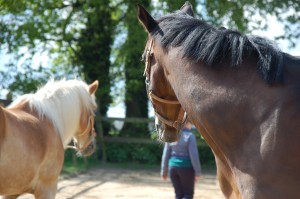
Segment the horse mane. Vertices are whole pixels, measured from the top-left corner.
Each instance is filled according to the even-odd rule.
[[[256,36],[247,36],[242,34],[237,31],[224,28],[216,28],[208,24],[204,21],[195,18],[181,11],[176,11],[176,12],[166,15],[158,19],[159,24],[158,27],[151,32],[152,36],[160,42],[163,48],[169,49],[171,47],[176,47],[181,46],[183,49],[183,53],[184,57],[188,57],[197,61],[202,61],[209,66],[214,66],[224,61],[225,59],[230,61],[230,67],[242,65],[244,54],[255,54],[258,60],[257,65],[257,72],[269,83],[283,81],[283,53],[278,49],[274,43],[264,38]]]
[[[35,94],[27,94],[20,97],[11,104],[10,107],[14,106],[25,99],[28,101],[30,108],[36,110],[40,118],[46,118],[50,120],[55,128],[62,138],[68,138],[63,140],[64,144],[68,143],[75,132],[78,126],[78,125],[82,111],[87,111],[88,113],[92,113],[96,106],[95,97],[90,95],[88,86],[85,82],[78,80],[63,80],[58,81],[50,80],[47,84],[40,88],[38,90]]]

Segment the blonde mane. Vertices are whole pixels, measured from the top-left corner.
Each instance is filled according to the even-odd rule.
[[[28,101],[30,107],[38,112],[40,118],[46,118],[50,120],[57,131],[60,135],[65,146],[69,143],[76,132],[78,128],[79,123],[81,114],[84,110],[91,114],[92,114],[96,106],[95,97],[89,94],[89,89],[88,85],[84,82],[80,80],[63,80],[58,81],[50,80],[47,84],[42,87],[34,94],[27,94],[20,97],[9,106],[12,107],[17,104],[24,99]]]

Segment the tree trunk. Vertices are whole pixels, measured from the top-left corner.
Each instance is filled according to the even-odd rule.
[[[83,66],[82,70],[86,79],[86,81],[90,83],[95,80],[99,80],[99,88],[96,93],[96,97],[98,106],[98,117],[102,116],[106,116],[108,108],[112,100],[111,101],[110,91],[111,83],[109,71],[111,65],[110,60],[111,46],[113,39],[113,33],[112,20],[111,16],[112,10],[109,6],[109,0],[90,0],[89,3],[89,9],[87,9],[87,19],[86,28],[82,31],[81,36],[78,43],[77,60],[78,63]],[[101,131],[101,136],[96,136],[98,148],[97,146],[99,157],[97,158],[102,159],[101,155],[104,147],[101,137],[109,132],[110,127],[109,123],[102,123],[95,126],[97,132]]]
[[[131,117],[148,118],[148,100],[146,92],[143,74],[144,68],[144,64],[141,60],[141,56],[144,49],[146,38],[147,36],[143,28],[139,23],[137,17],[136,3],[133,1],[128,1],[128,10],[125,17],[125,26],[127,26],[128,35],[125,44],[126,53],[125,64],[125,80],[126,84],[125,89],[125,97],[126,117]],[[145,137],[149,136],[148,124],[146,123],[137,124],[133,123],[125,123],[121,131],[121,135],[124,136]],[[150,0],[144,0],[141,4],[147,7],[151,6],[150,5]]]

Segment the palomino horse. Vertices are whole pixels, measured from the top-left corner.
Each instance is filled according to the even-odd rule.
[[[216,160],[218,180],[222,191],[226,198],[234,199],[238,198],[249,199],[268,199],[299,198],[300,194],[300,143],[300,59],[282,52],[266,39],[260,37],[243,35],[236,31],[214,27],[201,20],[194,18],[191,5],[187,2],[180,10],[162,17],[156,20],[140,5],[138,12],[138,18],[148,33],[148,39],[144,56],[146,60],[146,81],[148,85],[149,97],[154,105],[155,112],[159,114],[157,126],[157,130],[162,139],[177,138],[171,134],[177,134],[178,130],[161,120],[161,116],[170,123],[183,123],[183,119],[177,119],[180,112],[167,102],[178,100],[183,109],[201,133],[213,151]]]
[[[78,80],[62,80],[60,81],[50,81],[43,87],[34,94],[27,94],[22,96],[15,101],[7,108],[0,107],[0,194],[6,198],[13,199],[24,193],[33,193],[36,199],[54,199],[57,191],[57,181],[63,165],[64,157],[64,150],[72,139],[74,139],[75,147],[79,154],[84,156],[92,154],[95,149],[94,112],[96,109],[96,104],[94,94],[98,87],[98,80],[90,85]]]

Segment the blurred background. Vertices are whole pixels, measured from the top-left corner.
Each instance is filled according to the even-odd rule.
[[[136,3],[140,3],[155,17],[177,10],[184,4],[185,0],[142,0],[138,1],[130,0],[0,0],[0,97],[2,105],[6,105],[20,95],[36,91],[39,86],[45,83],[51,78],[57,79],[66,78],[80,78],[89,83],[97,79],[100,84],[100,88],[96,94],[98,106],[96,124],[98,148],[96,153],[90,158],[78,159],[72,150],[66,150],[65,172],[71,172],[75,164],[78,169],[101,163],[108,163],[125,164],[130,163],[146,165],[159,165],[163,148],[161,143],[157,142],[153,124],[153,111],[146,94],[143,74],[144,64],[141,59],[147,36],[137,19]],[[223,26],[231,29],[235,29],[245,34],[253,34],[266,37],[275,42],[282,51],[296,55],[300,55],[300,4],[299,0],[190,0],[197,17],[202,19],[215,26]],[[203,165],[210,168],[215,166],[213,154],[201,136],[200,132],[194,131],[197,138],[200,157]]]

